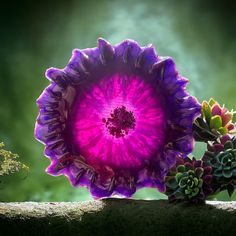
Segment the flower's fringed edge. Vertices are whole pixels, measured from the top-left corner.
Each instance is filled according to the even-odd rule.
[[[85,186],[89,188],[93,196],[97,198],[109,196],[113,194],[117,194],[129,197],[136,191],[136,188],[147,187],[156,187],[164,193],[165,189],[164,178],[168,171],[175,163],[176,158],[181,155],[185,156],[191,152],[193,148],[192,125],[193,121],[200,113],[200,105],[195,98],[189,95],[185,90],[188,80],[179,75],[174,62],[171,58],[157,56],[153,46],[141,47],[134,41],[130,40],[126,40],[117,45],[113,46],[103,39],[99,39],[97,48],[80,50],[76,48],[67,66],[63,69],[50,68],[46,72],[46,76],[51,82],[38,99],[37,104],[40,110],[35,129],[35,137],[45,145],[45,155],[51,159],[51,164],[46,171],[52,175],[59,175],[63,174],[68,177],[73,186]],[[137,173],[132,173],[132,170],[122,170],[114,172],[110,167],[104,166],[101,172],[95,171],[93,167],[87,165],[85,159],[81,156],[73,156],[70,151],[70,147],[66,145],[65,138],[65,129],[67,120],[70,115],[70,109],[76,94],[76,87],[80,85],[89,78],[91,79],[104,72],[109,74],[109,68],[114,71],[114,66],[118,73],[121,68],[127,68],[134,73],[138,73],[144,75],[147,80],[154,77],[157,78],[156,83],[157,88],[161,90],[166,102],[164,105],[171,110],[167,117],[167,144],[159,155],[155,159],[145,163],[145,167]]]

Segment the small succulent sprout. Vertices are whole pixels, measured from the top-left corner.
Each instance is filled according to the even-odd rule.
[[[184,200],[196,203],[202,203],[208,195],[212,193],[211,185],[212,177],[211,172],[212,168],[208,166],[204,166],[203,162],[194,158],[192,160],[188,157],[184,159],[178,158],[175,168],[174,166],[167,175],[165,180],[166,186],[166,192],[165,192],[168,197],[169,201],[172,202]]]
[[[231,136],[225,135],[220,140],[220,142],[208,145],[208,151],[206,151],[204,155],[203,160],[206,164],[212,167],[213,182],[212,183],[213,188],[214,192],[222,191],[223,190],[227,190],[230,197],[233,193],[236,186],[236,135],[232,138],[229,137]]]
[[[226,108],[223,106],[222,108],[214,99],[210,99],[209,102],[205,101],[203,101],[201,111],[201,116],[196,119],[193,125],[193,129],[194,137],[196,141],[201,141],[205,142],[210,141],[214,141],[219,137],[226,134],[231,134],[235,133],[235,125],[233,122],[234,115],[235,113],[234,111],[230,111]]]

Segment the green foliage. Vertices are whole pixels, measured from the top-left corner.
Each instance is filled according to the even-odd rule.
[[[4,149],[4,145],[2,141],[0,144],[0,177],[4,177],[3,176],[12,174],[16,172],[18,172],[22,170],[28,170],[28,167],[24,164],[23,164],[19,161],[18,160],[19,156],[17,154],[13,154],[13,153]]]

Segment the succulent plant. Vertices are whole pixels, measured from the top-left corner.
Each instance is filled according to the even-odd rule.
[[[210,99],[209,102],[205,101],[203,101],[201,111],[201,116],[196,119],[193,125],[193,129],[194,137],[196,141],[201,141],[205,142],[210,141],[214,141],[219,137],[226,134],[230,134],[235,133],[235,125],[233,122],[234,111],[229,112],[227,108],[223,107],[225,106],[221,107],[214,99]]]
[[[230,197],[234,191],[236,187],[236,137],[231,138],[230,136],[226,135],[225,135],[219,140],[221,141],[217,142],[208,145],[208,151],[206,151],[204,155],[203,160],[206,164],[212,167],[213,182],[212,183],[213,188],[214,192],[222,191],[223,190],[227,190]]]
[[[205,163],[200,160],[196,160],[195,158],[191,159],[188,157],[184,159],[178,158],[175,166],[171,168],[165,179],[166,186],[166,190],[165,194],[167,195],[170,202],[185,200],[196,203],[201,203],[205,200],[208,195],[212,193],[211,183],[212,179],[211,170],[213,169],[209,166],[205,166]]]

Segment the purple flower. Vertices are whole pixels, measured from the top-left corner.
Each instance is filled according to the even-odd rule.
[[[175,163],[176,158],[180,155],[186,155],[191,152],[193,147],[192,126],[193,121],[200,112],[200,106],[194,97],[190,96],[185,89],[187,80],[178,74],[173,59],[157,56],[153,46],[141,47],[135,42],[131,40],[126,40],[118,45],[112,46],[103,39],[99,39],[97,48],[86,49],[82,50],[75,49],[71,59],[64,69],[49,68],[46,73],[46,77],[52,82],[44,91],[37,101],[40,112],[36,122],[35,137],[46,145],[45,153],[52,161],[47,170],[49,174],[56,175],[63,174],[68,177],[73,186],[87,186],[94,197],[105,197],[114,194],[119,194],[125,196],[131,196],[137,188],[146,187],[156,187],[161,191],[165,191],[164,179],[167,172]]]

